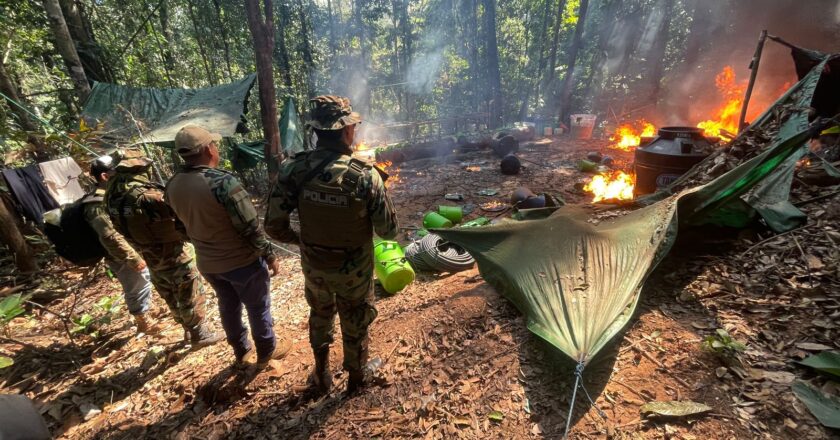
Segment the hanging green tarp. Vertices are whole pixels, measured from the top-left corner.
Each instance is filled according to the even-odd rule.
[[[105,83],[95,83],[82,111],[82,117],[91,125],[98,121],[105,122],[106,139],[113,142],[128,143],[143,142],[164,143],[173,141],[176,133],[185,125],[192,124],[204,127],[225,137],[233,136],[244,121],[248,97],[256,76],[252,74],[236,82],[202,89],[171,89],[141,88]]]
[[[283,151],[286,157],[290,157],[305,150],[303,134],[303,127],[300,121],[296,107],[294,98],[288,96],[285,101],[279,124],[280,134]]]
[[[483,228],[435,230],[439,235],[467,249],[477,261],[482,277],[515,304],[526,317],[528,328],[578,362],[586,364],[627,323],[634,311],[645,279],[670,249],[680,227],[703,224],[742,226],[756,213],[763,216],[768,210],[763,208],[787,201],[788,186],[782,189],[784,195],[761,186],[763,182],[789,182],[784,174],[793,173],[791,162],[803,153],[803,147],[809,136],[808,115],[810,102],[824,66],[824,60],[773,106],[789,105],[790,115],[782,122],[778,135],[762,153],[709,183],[665,198],[660,194],[661,200],[624,216],[595,225],[589,222],[591,212],[576,208],[562,208],[546,219],[521,222],[509,222]],[[770,120],[768,116],[759,119],[755,125]]]
[[[265,142],[261,140],[259,141],[248,142],[237,144],[231,148],[231,155],[230,159],[233,167],[236,171],[241,171],[255,167],[264,160],[264,150]]]

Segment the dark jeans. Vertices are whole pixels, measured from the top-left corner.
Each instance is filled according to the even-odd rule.
[[[248,315],[252,335],[258,356],[266,356],[273,352],[275,345],[275,336],[273,328],[273,321],[270,311],[270,276],[264,260],[260,259],[251,264],[222,274],[203,274],[207,280],[216,291],[222,325],[227,337],[227,341],[232,346],[236,356],[242,356],[250,347],[247,335],[247,330],[243,324],[242,317],[243,304]]]

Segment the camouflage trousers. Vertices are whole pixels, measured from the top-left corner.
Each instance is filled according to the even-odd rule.
[[[138,246],[138,250],[146,262],[151,275],[151,282],[167,304],[175,321],[189,328],[193,328],[201,323],[205,316],[205,293],[191,255],[188,251],[186,243],[179,242],[161,244]]]
[[[367,350],[368,328],[378,314],[374,305],[373,284],[373,267],[372,248],[363,248],[335,251],[302,247],[302,265],[305,278],[305,297],[310,307],[309,326],[310,343],[314,351],[326,348],[334,341],[334,318],[338,313],[341,327],[344,354],[343,367],[347,370],[360,370],[367,361]]]

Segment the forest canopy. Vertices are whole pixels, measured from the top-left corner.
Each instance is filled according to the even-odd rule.
[[[535,117],[558,118],[577,111],[607,115],[654,107],[660,122],[696,122],[692,111],[713,86],[716,72],[730,64],[743,78],[761,26],[804,46],[829,51],[838,34],[833,15],[821,11],[838,9],[834,2],[819,0],[826,7],[804,6],[791,0],[774,0],[772,9],[760,1],[644,0],[398,0],[276,0],[260,3],[271,6],[274,46],[271,54],[276,98],[293,95],[301,103],[320,92],[346,95],[369,122],[368,129],[389,122],[417,121],[473,113],[489,113],[494,126]],[[9,104],[0,105],[0,147],[7,155],[34,143],[45,149],[42,139],[53,132],[36,119],[41,117],[59,130],[79,130],[78,115],[87,92],[83,81],[109,82],[137,87],[198,88],[233,82],[256,71],[254,45],[247,24],[245,2],[233,0],[157,0],[152,2],[115,0],[0,0],[0,39],[3,93],[14,98],[38,117],[26,116]],[[766,84],[776,90],[793,76],[788,62],[765,62]],[[259,138],[257,112],[250,112],[252,138]],[[792,29],[788,24],[792,16],[797,23],[811,23],[805,29]],[[66,32],[58,31],[57,16],[64,20]],[[7,156],[7,165],[27,156]],[[767,58],[784,51],[773,47]],[[31,156],[43,158],[55,153],[43,152]]]

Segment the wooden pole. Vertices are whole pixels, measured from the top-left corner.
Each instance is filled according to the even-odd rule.
[[[763,48],[768,34],[767,30],[763,30],[760,34],[756,50],[750,64],[751,73],[749,82],[742,107],[738,126],[739,132],[744,130],[745,126],[746,114],[758,71]]]

